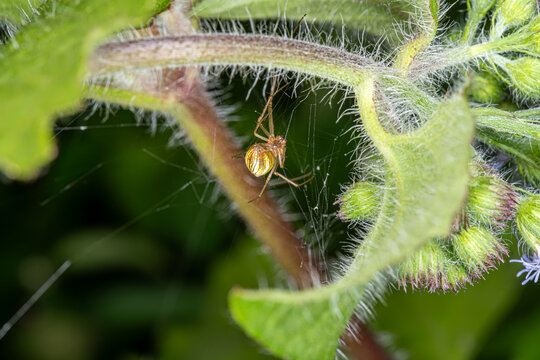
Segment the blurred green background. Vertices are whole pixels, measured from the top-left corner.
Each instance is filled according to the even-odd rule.
[[[59,155],[39,179],[27,184],[4,181],[0,188],[2,247],[0,258],[0,323],[6,322],[64,261],[70,260],[74,265],[60,278],[0,342],[0,359],[252,359],[273,358],[236,328],[226,309],[227,291],[235,285],[253,288],[284,285],[283,276],[246,228],[193,151],[186,144],[168,145],[174,132],[159,119],[155,122],[123,110],[101,106],[93,114],[91,105],[79,113],[59,120],[55,128]],[[521,266],[507,263],[486,276],[486,280],[459,294],[407,294],[393,289],[385,297],[385,302],[376,304],[371,327],[397,357],[416,359],[540,359],[540,285],[521,286],[515,275]],[[309,86],[301,86],[295,98],[290,85],[275,101],[276,132],[288,136],[286,173],[292,177],[315,171],[316,179],[298,190],[283,184],[271,190],[315,250],[326,253],[331,262],[349,243],[347,225],[336,219],[337,206],[333,205],[343,185],[350,184],[353,116],[344,116],[337,123],[338,113],[354,105],[348,99],[340,111],[339,92],[333,99],[327,90],[311,91]],[[230,84],[224,74],[217,88],[226,89],[217,102],[223,109],[234,107],[228,124],[246,149],[254,140],[251,134],[259,112],[264,106],[263,86],[259,83],[245,101],[253,80],[234,79]],[[516,245],[510,257],[518,258]]]

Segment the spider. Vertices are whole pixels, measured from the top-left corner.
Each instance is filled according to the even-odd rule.
[[[253,132],[254,136],[266,142],[263,143],[255,143],[248,149],[245,155],[245,162],[247,167],[252,174],[258,177],[268,174],[263,187],[258,196],[250,201],[255,201],[261,197],[269,182],[274,174],[288,183],[296,187],[300,187],[314,178],[314,175],[305,182],[298,184],[276,171],[277,167],[283,168],[285,163],[286,139],[279,135],[275,136],[272,112],[272,103],[273,97],[287,85],[287,84],[275,91],[277,78],[274,78],[270,95],[257,121],[257,125]],[[268,117],[268,130],[261,124]],[[260,128],[265,136],[257,133]]]

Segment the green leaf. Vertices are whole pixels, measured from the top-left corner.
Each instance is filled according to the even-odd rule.
[[[225,19],[274,18],[284,15],[289,19],[301,19],[305,14],[308,21],[313,20],[333,23],[341,26],[342,22],[349,27],[363,29],[374,34],[391,37],[395,36],[394,30],[398,24],[405,24],[409,19],[413,5],[408,1],[386,0],[371,1],[361,0],[341,0],[337,1],[317,0],[234,0],[230,1],[214,0],[202,0],[193,9],[193,15],[200,17],[212,17]]]
[[[29,179],[35,176],[39,169],[53,158],[55,151],[51,126],[56,116],[76,109],[81,100],[82,82],[85,73],[87,58],[93,47],[104,37],[121,28],[141,25],[152,13],[155,1],[151,0],[118,1],[98,0],[83,0],[75,2],[65,0],[50,2],[40,8],[40,17],[22,29],[3,49],[0,59],[0,107],[2,114],[0,125],[0,167],[8,176],[19,179]]]
[[[441,105],[432,118],[421,128],[409,134],[401,135],[391,135],[383,131],[377,120],[373,100],[373,83],[363,83],[359,91],[359,101],[364,127],[385,159],[387,166],[386,190],[378,220],[358,251],[349,270],[342,279],[331,285],[305,291],[295,292],[279,290],[253,291],[234,289],[230,296],[230,306],[233,317],[249,334],[276,354],[286,358],[313,360],[334,358],[339,337],[359,300],[365,287],[377,272],[402,259],[433,237],[446,235],[466,194],[468,178],[468,163],[471,154],[470,145],[473,135],[473,118],[464,99],[456,97]]]
[[[293,292],[273,290],[265,291],[250,291],[237,288],[232,290],[229,299],[229,306],[233,317],[244,329],[251,336],[257,340],[277,355],[289,359],[308,359],[313,360],[334,358],[338,344],[338,338],[343,331],[361,295],[361,290],[354,292],[344,287],[329,286],[300,292]]]
[[[535,108],[513,112],[509,112],[494,108],[486,107],[488,108],[477,108],[473,110],[477,118],[478,130],[478,136],[480,140],[498,148],[512,157],[517,165],[520,172],[526,180],[532,183],[540,183],[540,108]]]
[[[533,183],[540,183],[540,139],[537,137],[522,137],[507,133],[498,131],[489,127],[479,127],[477,130],[477,135],[480,140],[497,148],[512,156],[518,167],[518,169],[525,179]]]
[[[539,121],[540,117],[540,108],[527,110],[526,112],[517,112],[513,113],[490,107],[486,107],[484,108],[477,108],[473,109],[473,112],[476,116],[478,126],[487,128],[493,131],[503,133],[515,135],[519,137],[526,137],[534,139],[540,139],[540,125]]]

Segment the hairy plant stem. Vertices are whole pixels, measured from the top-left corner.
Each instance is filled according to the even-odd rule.
[[[382,86],[396,89],[417,108],[431,111],[435,108],[438,101],[413,83],[410,78],[401,76],[400,70],[388,67],[365,57],[330,47],[298,40],[277,37],[256,35],[216,34],[195,34],[155,38],[151,38],[104,44],[93,53],[89,66],[91,77],[107,76],[119,72],[140,69],[175,66],[193,65],[242,66],[258,66],[292,71],[307,74],[339,83],[354,89],[358,87],[366,77],[375,78]]]
[[[386,86],[399,86],[403,91],[403,96],[423,107],[428,103],[435,104],[431,96],[414,85],[411,79],[451,66],[472,60],[472,56],[463,54],[464,48],[448,50],[447,61],[440,63],[440,59],[434,64],[420,64],[417,69],[413,64],[410,70],[411,78],[400,76],[400,69],[391,68],[365,57],[327,46],[298,40],[261,35],[215,34],[192,34],[185,35],[142,39],[104,44],[94,52],[89,65],[90,76],[104,76],[123,71],[149,68],[190,65],[245,66],[259,66],[298,72],[332,81],[354,88],[358,86],[366,76],[374,77]],[[431,39],[432,34],[426,38],[416,39],[412,50],[407,48],[408,59],[406,64],[410,65],[413,58]]]
[[[384,87],[399,88],[403,97],[408,99],[412,105],[432,111],[439,101],[415,85],[416,80],[426,78],[429,74],[467,63],[476,58],[483,57],[494,53],[517,49],[516,44],[530,36],[525,33],[520,32],[504,38],[481,44],[459,46],[441,50],[436,54],[424,59],[419,53],[431,40],[433,34],[426,34],[412,42],[411,48],[406,47],[402,50],[404,59],[398,59],[394,69],[365,57],[330,47],[298,40],[259,35],[217,34],[195,34],[143,39],[103,44],[94,53],[89,63],[90,77],[105,76],[118,72],[129,70],[186,65],[247,66],[259,66],[302,73],[339,83],[356,89],[365,77],[373,77]],[[409,66],[406,76],[400,71]]]
[[[424,24],[425,28],[420,30],[420,32],[412,39],[407,42],[400,50],[394,63],[394,67],[401,70],[407,70],[418,54],[427,46],[431,43],[435,36],[438,25],[438,1],[430,0],[429,10],[424,9],[424,14],[420,18],[424,20]]]
[[[101,75],[117,71],[162,66],[202,64],[213,65],[228,65],[261,66],[289,70],[323,78],[352,87],[358,85],[367,73],[383,72],[386,68],[370,59],[330,47],[303,41],[260,35],[201,34],[145,39],[105,44],[96,50],[90,62],[90,75]]]
[[[454,47],[449,47],[434,54],[430,54],[416,64],[412,64],[409,74],[411,79],[421,78],[433,73],[451,68],[451,67],[462,66],[474,60],[482,59],[485,60],[502,53],[513,51],[527,54],[535,56],[537,54],[527,49],[528,45],[533,42],[532,37],[535,32],[519,31],[502,38],[494,39],[481,43],[473,44],[463,43]]]
[[[357,96],[358,105],[364,127],[368,135],[380,151],[385,150],[388,139],[391,135],[387,133],[378,120],[373,99],[374,98],[375,86],[373,79],[368,78],[362,85],[362,86],[355,89]]]

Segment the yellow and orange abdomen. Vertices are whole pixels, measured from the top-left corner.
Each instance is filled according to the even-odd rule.
[[[245,158],[245,162],[247,167],[251,173],[257,177],[262,176],[266,174],[271,170],[274,165],[275,160],[272,152],[268,150],[265,146],[267,144],[262,144],[258,143],[251,146],[247,151]]]

